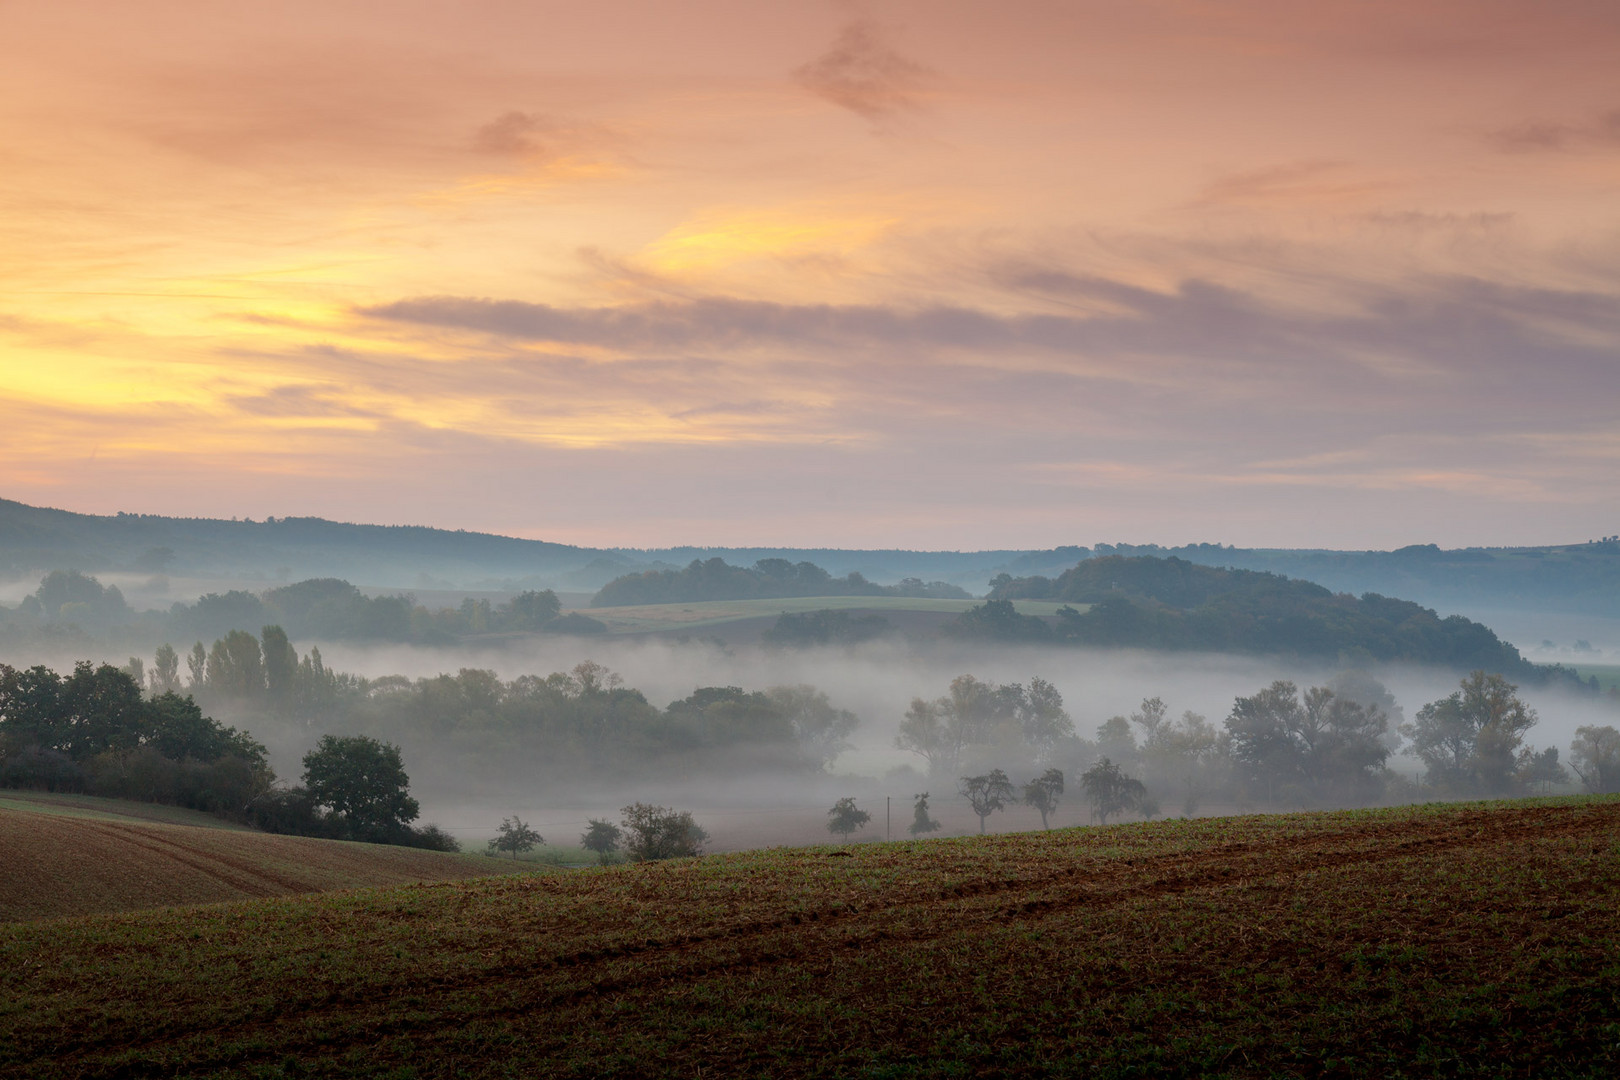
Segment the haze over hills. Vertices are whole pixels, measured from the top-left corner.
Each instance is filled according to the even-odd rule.
[[[1540,547],[1443,549],[1417,544],[1393,551],[1250,549],[1204,543],[1173,547],[1101,544],[1036,550],[928,551],[805,548],[676,547],[599,549],[488,534],[422,527],[351,524],[316,518],[271,518],[243,521],[122,513],[110,516],[80,514],[0,499],[0,575],[20,580],[55,569],[283,582],[312,577],[339,577],[369,586],[412,589],[455,588],[595,590],[626,574],[685,567],[693,560],[719,558],[738,566],[769,558],[812,562],[834,575],[857,573],[881,585],[911,577],[942,581],[982,595],[998,577],[1055,576],[1094,555],[1172,555],[1197,564],[1281,573],[1349,593],[1376,592],[1447,610],[1484,607],[1620,616],[1620,539]]]

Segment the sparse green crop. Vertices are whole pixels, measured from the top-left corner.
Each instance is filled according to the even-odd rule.
[[[1601,1076],[1620,1068],[1619,799],[1583,798],[1151,823],[999,836],[753,852],[600,869],[0,927],[0,1075],[395,1076],[1365,1076]]]

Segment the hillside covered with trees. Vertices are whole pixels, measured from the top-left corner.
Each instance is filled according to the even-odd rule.
[[[74,627],[84,631],[126,631],[142,637],[208,639],[239,630],[275,624],[297,637],[336,641],[370,641],[448,643],[469,635],[539,631],[568,632],[568,624],[558,618],[561,604],[553,591],[524,591],[501,603],[467,597],[458,607],[431,609],[417,603],[410,593],[370,596],[345,580],[332,578],[312,579],[255,592],[239,589],[203,595],[193,603],[175,602],[167,612],[136,611],[115,585],[103,585],[96,577],[74,570],[46,574],[38,589],[14,608],[0,607],[0,628],[51,633]]]
[[[1418,604],[1370,593],[1357,597],[1274,573],[1203,566],[1178,558],[1110,555],[1084,560],[1054,578],[1000,576],[993,583],[990,602],[963,615],[954,629],[964,636],[1006,640],[1044,640],[1082,645],[1285,655],[1337,659],[1434,664],[1460,670],[1485,669],[1533,679],[1551,670],[1530,663],[1487,627],[1459,615],[1444,617]],[[1015,614],[1011,599],[1055,600],[1088,607],[1063,609],[1052,622]]]
[[[718,558],[695,560],[681,570],[651,570],[622,576],[604,586],[591,601],[592,607],[607,607],[712,601],[830,596],[894,596],[941,599],[967,599],[971,595],[959,587],[943,582],[909,578],[891,586],[875,585],[856,571],[838,578],[813,563],[764,558],[750,567],[733,566]]]

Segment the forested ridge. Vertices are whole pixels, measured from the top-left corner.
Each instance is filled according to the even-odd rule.
[[[944,582],[926,582],[911,577],[889,587],[872,583],[856,571],[838,578],[813,563],[763,558],[751,567],[733,566],[718,558],[694,560],[682,570],[650,570],[621,576],[603,587],[590,602],[592,607],[607,607],[729,600],[831,596],[892,596],[967,600],[969,592]]]
[[[955,630],[964,635],[1006,640],[1046,640],[1080,645],[1268,654],[1350,660],[1360,663],[1396,661],[1439,665],[1464,670],[1481,668],[1536,680],[1563,670],[1532,664],[1484,625],[1458,615],[1444,617],[1416,603],[1369,593],[1356,597],[1274,573],[1203,566],[1174,557],[1106,555],[1082,561],[1055,578],[999,576],[992,584],[989,602],[961,617]],[[1063,609],[1051,622],[1015,614],[1010,603],[1014,598],[1059,601],[1088,607]]]
[[[278,624],[296,637],[336,640],[448,643],[470,635],[557,630],[568,631],[568,625],[559,620],[560,602],[552,590],[521,592],[500,603],[468,597],[459,606],[428,609],[407,592],[370,596],[345,580],[331,578],[312,579],[253,592],[240,589],[205,594],[192,603],[176,602],[166,611],[136,611],[118,588],[78,571],[53,571],[15,608],[0,607],[0,627],[23,631],[73,627],[90,632],[120,629],[148,637],[209,639],[239,630]]]

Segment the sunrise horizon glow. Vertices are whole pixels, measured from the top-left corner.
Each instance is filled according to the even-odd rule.
[[[1620,19],[1620,7],[1585,0],[1286,4],[1278,0],[1043,3],[390,3],[74,2],[0,5],[12,57],[0,74],[0,498],[80,512],[335,520],[462,529],[596,547],[1028,549],[1105,542],[1365,549],[1569,544],[1620,531]]]

